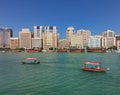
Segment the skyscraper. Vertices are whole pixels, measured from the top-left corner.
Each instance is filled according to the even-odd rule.
[[[68,27],[66,33],[66,38],[69,43],[71,40],[72,35],[75,33],[74,27]]]
[[[90,38],[91,34],[90,30],[79,30],[78,29],[77,34],[82,36],[83,38],[83,47],[89,46],[88,45],[88,39]]]
[[[43,49],[48,50],[50,50],[48,49],[52,47],[53,48],[58,48],[58,44],[59,34],[57,30],[57,27],[55,26],[34,26],[34,38],[38,38],[41,39],[41,42],[38,43],[42,45],[39,45],[43,47]]]
[[[45,30],[43,26],[34,26],[34,38],[38,38],[42,39],[42,32],[44,32],[44,30]]]
[[[32,48],[37,48],[42,49],[43,47],[43,35],[44,29],[43,28],[45,27],[41,26],[34,26],[34,34],[33,32],[34,35],[32,39]]]
[[[44,28],[43,37],[43,49],[49,50],[49,48],[58,48],[59,36],[59,32],[58,34],[57,27],[55,26],[48,26]]]
[[[6,28],[0,28],[0,48],[10,48],[10,39],[13,35],[13,32],[11,28],[4,27]]]
[[[23,30],[19,32],[19,44],[20,48],[26,48],[30,49],[32,46],[32,34],[29,29],[21,29]]]
[[[116,36],[116,43],[117,49],[120,49],[120,36]]]
[[[79,36],[77,33],[71,36],[71,46],[70,44],[71,48],[79,49],[82,49],[83,47],[83,38],[80,34]]]

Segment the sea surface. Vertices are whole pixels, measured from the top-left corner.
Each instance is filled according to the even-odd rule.
[[[13,53],[3,52],[5,53],[0,53],[0,95],[120,95],[120,53],[27,53],[23,52],[19,53]],[[99,61],[102,63],[102,67],[105,68],[110,68],[110,71],[106,73],[91,72],[83,71],[81,69],[83,65],[84,61]],[[39,58],[41,63],[36,65],[32,64],[33,65],[27,64],[22,64],[21,62],[28,57],[34,57]]]

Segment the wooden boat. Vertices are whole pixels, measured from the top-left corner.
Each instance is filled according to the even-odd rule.
[[[26,49],[27,52],[32,53],[43,52],[41,50],[37,50],[31,49]]]
[[[74,53],[78,52],[78,53],[86,51],[83,49],[70,49],[70,52],[76,52]]]
[[[67,52],[67,50],[63,49],[58,49],[57,52]]]
[[[87,49],[87,52],[91,52],[102,53],[106,52],[106,50],[104,49]]]
[[[26,58],[23,62],[22,60],[22,64],[39,64],[41,62],[36,58]]]
[[[105,72],[109,71],[109,68],[103,68],[101,67],[101,63],[99,62],[84,62],[84,67],[81,69],[85,71],[98,72]]]

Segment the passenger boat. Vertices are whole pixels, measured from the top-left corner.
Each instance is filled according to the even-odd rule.
[[[22,64],[39,64],[41,62],[36,58],[26,58],[23,62],[22,60]]]
[[[102,68],[101,66],[101,62],[84,62],[84,67],[81,69],[85,71],[98,72],[105,72],[109,71],[109,68]]]

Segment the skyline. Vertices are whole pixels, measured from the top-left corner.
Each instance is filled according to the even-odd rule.
[[[93,35],[101,34],[103,32],[107,30],[111,30],[115,31],[116,34],[120,34],[120,29],[119,25],[120,19],[120,12],[119,14],[120,5],[119,7],[120,1],[118,0],[99,0],[101,1],[95,0],[72,0],[68,1],[62,0],[17,0],[0,0],[1,1],[0,12],[1,12],[0,19],[0,28],[3,27],[8,27],[13,29],[13,36],[18,36],[18,35],[22,28],[29,28],[32,33],[34,25],[41,26],[57,26],[58,31],[60,35],[61,40],[62,39],[66,38],[66,30],[69,26],[73,26],[75,29],[75,31],[81,29],[90,30],[92,34]]]

